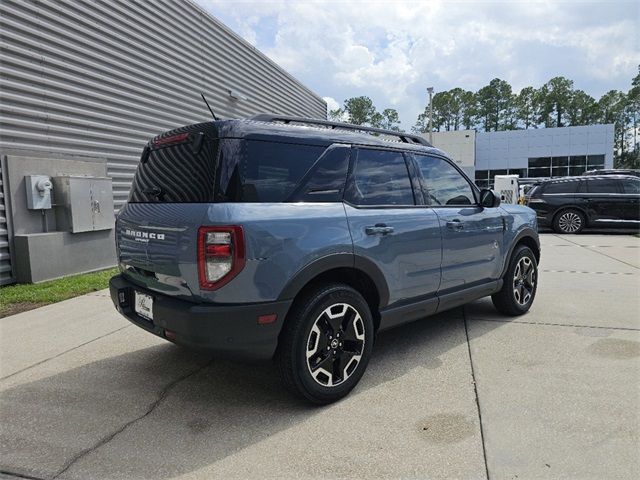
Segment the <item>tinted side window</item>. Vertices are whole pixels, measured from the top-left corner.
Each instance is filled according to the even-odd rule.
[[[595,179],[587,180],[586,184],[588,193],[607,193],[611,194],[616,193],[620,193],[618,182],[616,179],[600,178],[602,179]]]
[[[305,202],[341,202],[343,197],[344,190],[349,161],[350,148],[344,147],[329,148],[316,162],[308,171],[288,200],[292,202],[304,201]]]
[[[640,179],[623,179],[622,182],[624,193],[629,194],[640,194]]]
[[[225,139],[222,146],[217,175],[216,202],[283,202],[289,198],[300,181],[324,151],[325,147],[251,140]]]
[[[427,190],[427,200],[433,205],[470,205],[475,204],[475,199],[472,188],[469,183],[451,164],[440,158],[422,155],[416,155],[415,157],[424,178]]]
[[[577,193],[580,181],[561,181],[547,184],[544,189],[544,194],[558,194]]]
[[[353,164],[352,173],[349,186],[345,194],[345,200],[357,205],[414,205],[414,198],[406,163],[402,153],[381,150],[359,149]]]

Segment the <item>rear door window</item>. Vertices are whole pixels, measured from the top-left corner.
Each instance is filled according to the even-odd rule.
[[[324,151],[324,147],[292,144],[276,143],[261,141],[249,140],[245,142],[246,148],[246,154],[241,174],[243,186],[243,195],[244,201],[266,202],[283,202],[289,197],[302,178]]]
[[[400,152],[372,149],[359,149],[353,164],[352,173],[344,199],[355,205],[415,205],[413,191],[404,155]]]
[[[586,189],[588,193],[593,193],[614,194],[621,193],[621,191],[618,180],[613,178],[599,178],[597,179],[592,179],[586,180]]]
[[[217,202],[258,202],[267,203],[288,201],[302,179],[325,151],[325,147],[321,146],[283,143],[254,140],[224,139],[222,143],[215,198]]]
[[[326,150],[322,156],[314,163],[301,180],[298,186],[287,200],[291,202],[341,202],[343,197],[350,156],[350,146],[337,145]]]
[[[640,194],[640,177],[635,179],[625,179],[621,180],[625,195],[626,194]]]
[[[544,189],[544,194],[566,194],[577,193],[580,181],[560,181],[547,184]]]

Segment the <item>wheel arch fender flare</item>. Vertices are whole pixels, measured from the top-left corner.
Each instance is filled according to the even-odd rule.
[[[384,275],[376,264],[372,261],[364,257],[350,253],[338,253],[325,256],[317,259],[309,263],[299,270],[289,281],[285,286],[279,295],[278,300],[292,299],[307,285],[315,278],[322,274],[338,268],[347,268],[358,271],[368,276],[376,287],[379,298],[379,308],[382,308],[388,304],[389,298],[389,289]]]
[[[505,257],[504,263],[500,277],[502,278],[505,274],[509,266],[512,256],[517,245],[523,243],[522,241],[526,239],[527,242],[533,242],[537,250],[534,249],[534,253],[536,257],[537,262],[539,262],[541,250],[538,233],[533,228],[525,227],[517,233],[512,241],[507,254]]]

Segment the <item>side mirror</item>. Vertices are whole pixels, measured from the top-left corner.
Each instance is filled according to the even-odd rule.
[[[480,206],[487,208],[494,208],[499,206],[501,202],[500,197],[495,194],[492,190],[488,189],[482,189],[480,192]]]

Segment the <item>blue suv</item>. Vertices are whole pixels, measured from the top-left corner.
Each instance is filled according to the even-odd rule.
[[[444,153],[416,135],[325,121],[263,114],[244,120],[214,121],[180,128],[157,136],[144,147],[128,201],[117,216],[117,250],[120,274],[110,280],[111,297],[118,311],[134,324],[172,342],[220,355],[252,359],[275,359],[287,388],[313,402],[325,405],[346,395],[362,377],[372,352],[377,332],[491,295],[497,309],[508,316],[525,314],[535,299],[540,255],[535,212],[524,206],[502,205],[492,190],[480,190]]]

